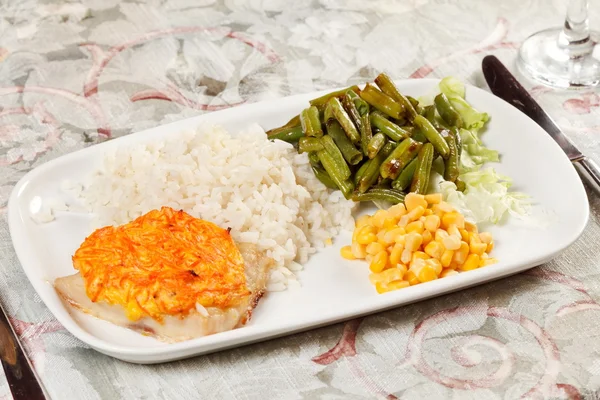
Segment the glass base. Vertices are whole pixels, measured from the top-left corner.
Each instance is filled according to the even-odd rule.
[[[580,45],[561,46],[564,41],[561,28],[555,28],[539,32],[526,39],[521,46],[517,60],[517,65],[521,73],[549,86],[560,88],[592,88],[600,85],[600,46],[597,42],[600,37],[597,32],[590,35],[592,40]]]

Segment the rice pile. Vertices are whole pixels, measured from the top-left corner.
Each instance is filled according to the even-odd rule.
[[[124,148],[105,155],[103,165],[91,178],[79,195],[87,209],[95,215],[94,228],[126,223],[151,210],[166,206],[186,211],[195,217],[213,222],[222,227],[231,227],[234,241],[254,243],[276,261],[278,267],[272,271],[267,290],[275,291],[283,290],[298,283],[293,272],[300,270],[311,254],[331,243],[331,239],[342,229],[353,229],[352,211],[355,203],[344,198],[340,191],[330,191],[314,176],[306,154],[298,154],[291,144],[279,141],[270,142],[260,126],[254,126],[234,137],[220,127],[212,127],[194,132],[185,132],[172,136],[167,140]]]

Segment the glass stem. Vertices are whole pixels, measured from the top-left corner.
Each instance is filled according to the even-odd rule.
[[[594,45],[590,39],[590,33],[588,19],[588,0],[569,0],[566,19],[559,40],[559,45],[569,52],[571,58],[577,58],[592,53]]]

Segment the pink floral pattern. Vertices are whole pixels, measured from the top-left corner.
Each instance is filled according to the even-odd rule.
[[[6,219],[6,202],[15,183],[33,167],[74,150],[149,127],[245,103],[367,81],[383,70],[396,77],[420,78],[453,75],[485,88],[479,67],[483,55],[493,53],[512,68],[520,41],[532,32],[552,26],[564,12],[564,2],[475,0],[442,2],[433,0],[310,1],[200,0],[147,1],[85,0],[48,2],[27,0],[5,2],[0,8],[0,246],[0,292],[16,330],[51,396],[62,399],[137,398],[345,398],[600,399],[600,316],[599,201],[591,193],[592,218],[582,238],[554,261],[516,276],[405,307],[292,336],[170,364],[154,366],[130,365],[99,354],[69,335],[43,306],[24,275],[12,250]],[[579,146],[594,158],[600,157],[600,98],[598,92],[558,92],[520,78],[525,85]],[[11,398],[7,383],[0,379],[0,398]],[[598,21],[600,9],[591,5],[592,21]]]

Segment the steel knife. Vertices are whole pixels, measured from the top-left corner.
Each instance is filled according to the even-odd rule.
[[[515,107],[528,116],[543,128],[560,146],[574,165],[581,175],[594,185],[596,189],[600,189],[600,169],[596,163],[584,155],[561,130],[558,126],[500,61],[498,58],[492,55],[487,55],[482,62],[482,70],[485,78],[493,94],[504,100]]]

